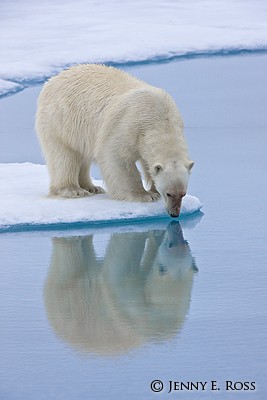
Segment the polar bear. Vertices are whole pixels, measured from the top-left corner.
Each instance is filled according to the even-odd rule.
[[[93,64],[85,64],[72,67],[51,78],[44,86],[39,96],[36,120],[36,130],[46,160],[50,178],[50,195],[71,198],[82,197],[104,192],[103,188],[94,186],[89,176],[90,165],[94,160],[99,166],[110,197],[119,200],[147,202],[157,200],[160,196],[164,199],[167,212],[174,217],[179,216],[182,197],[186,194],[189,175],[194,163],[189,157],[183,131],[183,121],[173,99],[163,90],[152,86],[119,69],[109,66]],[[147,183],[147,191],[143,186],[140,172],[135,164],[139,160]]]

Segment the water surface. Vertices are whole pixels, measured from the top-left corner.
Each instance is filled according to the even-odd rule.
[[[204,399],[265,399],[267,394],[266,371],[266,328],[267,230],[266,143],[267,121],[266,109],[267,99],[267,56],[259,55],[186,61],[128,69],[134,74],[169,91],[175,99],[185,120],[186,134],[191,156],[196,162],[190,181],[190,193],[198,196],[204,205],[204,216],[194,220],[123,226],[104,229],[1,234],[0,239],[1,252],[0,287],[0,334],[1,338],[0,385],[1,400],[64,399],[165,399],[169,398]],[[1,133],[1,149],[0,158],[2,162],[43,162],[33,132],[33,125],[36,100],[40,87],[33,87],[0,101]],[[167,394],[169,381],[217,381],[221,391],[206,390],[197,392],[179,391]],[[257,383],[255,391],[225,391],[225,380]],[[155,378],[165,383],[165,389],[157,394],[151,391],[150,384]]]

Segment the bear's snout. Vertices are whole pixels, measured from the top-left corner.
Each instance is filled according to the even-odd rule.
[[[174,212],[173,211],[169,212],[169,215],[174,218],[175,218],[179,217],[180,213],[180,208],[178,209]]]
[[[182,196],[176,197],[178,196],[169,198],[168,196],[168,198],[166,206],[167,211],[171,217],[175,218],[179,217],[181,209]]]

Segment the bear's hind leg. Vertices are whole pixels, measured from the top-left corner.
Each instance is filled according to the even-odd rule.
[[[60,147],[58,143],[54,143],[54,147],[51,152],[46,152],[46,159],[50,177],[50,196],[58,196],[68,198],[78,198],[88,196],[92,195],[90,192],[80,187],[78,179],[79,173],[81,166],[80,156],[78,153],[66,146],[60,145]]]
[[[89,175],[90,164],[92,163],[88,162],[84,162],[81,166],[78,179],[80,187],[85,190],[91,193],[92,194],[98,194],[105,193],[105,191],[102,187],[94,185]]]

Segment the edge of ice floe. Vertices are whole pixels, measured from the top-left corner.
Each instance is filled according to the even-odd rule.
[[[103,60],[102,63],[108,65],[120,68],[143,65],[166,63],[173,62],[179,60],[184,60],[198,58],[223,57],[228,56],[233,56],[253,54],[267,54],[267,46],[257,46],[259,47],[235,48],[231,47],[227,48],[227,47],[219,49],[193,51],[176,53],[174,52],[170,52],[166,54],[160,54],[150,58],[145,59],[111,60]],[[44,83],[48,79],[63,70],[69,68],[78,63],[69,63],[55,68],[51,66],[51,70],[50,73],[38,73],[34,75],[26,77],[17,77],[12,80],[0,79],[0,98],[16,93],[25,89],[28,87]],[[81,62],[81,64],[88,63],[99,63],[100,61],[89,60],[86,62]]]

